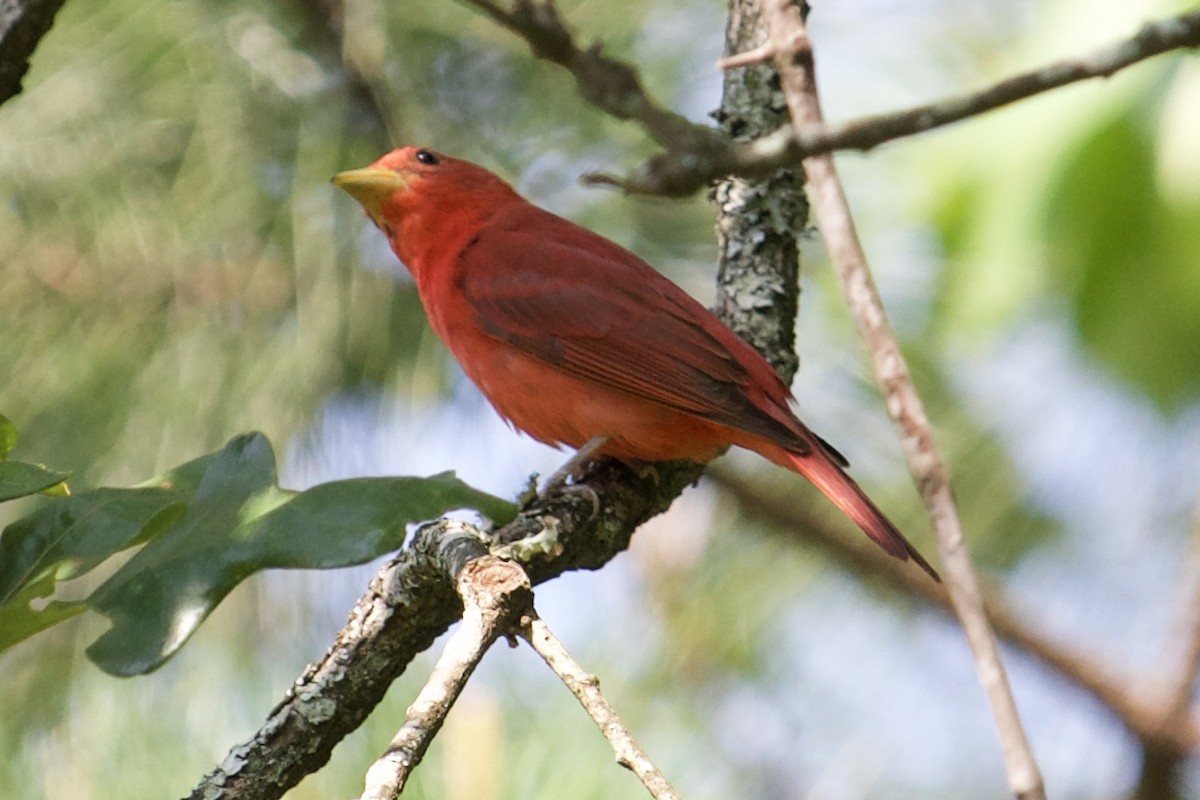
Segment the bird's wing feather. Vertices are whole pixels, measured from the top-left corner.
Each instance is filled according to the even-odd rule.
[[[532,207],[513,218],[495,220],[458,255],[457,284],[482,331],[569,374],[729,426],[767,437],[798,452],[807,452],[809,444],[786,407],[789,393],[764,361],[745,355],[749,348],[697,302],[630,252],[578,226]],[[521,217],[536,212],[534,220]]]

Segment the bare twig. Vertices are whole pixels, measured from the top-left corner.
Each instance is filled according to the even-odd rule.
[[[1010,786],[1016,797],[1028,800],[1045,797],[1043,781],[1028,741],[1008,682],[998,647],[985,613],[978,580],[965,543],[946,467],[933,439],[928,419],[871,276],[832,157],[824,153],[803,161],[818,225],[856,323],[870,353],[876,375],[885,392],[888,410],[899,428],[909,468],[924,501],[937,536],[952,605],[963,626],[976,661],[979,677],[990,702],[1002,743]],[[796,128],[820,123],[822,118],[814,75],[813,55],[800,10],[791,0],[764,0],[763,7],[784,94]]]
[[[1114,672],[1101,658],[1056,638],[1036,625],[1035,616],[1012,605],[999,587],[985,580],[981,582],[981,595],[987,615],[999,636],[1085,692],[1110,711],[1139,741],[1155,741],[1163,748],[1182,756],[1200,749],[1200,718],[1191,713],[1165,723],[1158,705],[1146,697],[1131,676]],[[815,544],[839,561],[848,564],[856,574],[870,578],[952,615],[949,595],[943,585],[934,584],[858,536],[846,535],[837,518],[819,513],[816,508],[788,501],[761,484],[717,465],[709,469],[706,476],[736,502],[743,516],[769,524],[770,530]]]
[[[749,49],[724,57],[717,62],[717,68],[723,71],[767,62],[773,59],[775,49],[771,42],[764,42]]]
[[[361,800],[393,800],[401,793],[408,778],[422,758],[470,676],[486,652],[499,637],[509,632],[517,621],[532,609],[532,594],[527,576],[516,563],[485,556],[467,563],[455,584],[464,608],[461,625],[449,639],[429,678],[408,710],[405,720],[385,752],[367,771]]]
[[[729,143],[727,152],[710,152],[702,157],[676,147],[647,161],[625,179],[605,176],[606,181],[634,193],[686,195],[702,189],[724,172],[757,177],[811,155],[842,150],[867,151],[882,144],[961,121],[1075,82],[1110,76],[1134,64],[1174,50],[1200,47],[1200,9],[1177,16],[1145,24],[1134,35],[1075,59],[1067,59],[1016,75],[986,88],[933,103],[886,114],[874,115],[840,124],[809,123],[796,127],[786,127],[751,143]],[[735,54],[721,63],[724,68],[755,63],[775,47],[769,44],[744,54]]]
[[[845,149],[866,151],[891,140],[920,133],[985,113],[1015,102],[1080,81],[1111,76],[1121,70],[1146,59],[1175,50],[1200,46],[1200,11],[1195,10],[1178,16],[1144,24],[1134,35],[1078,58],[1067,59],[1010,77],[981,90],[896,112],[870,116],[839,125],[806,122],[792,137],[796,154],[804,156]]]
[[[724,146],[724,139],[716,129],[693,123],[682,116],[666,109],[646,92],[635,69],[626,63],[605,55],[599,43],[581,49],[559,15],[553,3],[534,0],[514,0],[510,9],[490,0],[461,0],[466,4],[481,10],[502,26],[522,37],[529,45],[534,55],[566,68],[576,79],[579,92],[584,99],[618,119],[636,120],[663,147],[682,147],[700,152]]]
[[[637,744],[601,691],[597,677],[584,671],[543,621],[534,614],[530,614],[523,622],[520,636],[525,639],[572,692],[614,750],[617,762],[634,773],[656,800],[679,800],[679,796],[661,772]]]

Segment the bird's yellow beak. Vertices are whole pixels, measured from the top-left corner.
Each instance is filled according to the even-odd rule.
[[[340,172],[332,178],[332,183],[353,197],[376,223],[382,226],[383,222],[382,204],[384,200],[396,191],[407,187],[407,182],[403,176],[390,170],[377,168],[365,168]]]

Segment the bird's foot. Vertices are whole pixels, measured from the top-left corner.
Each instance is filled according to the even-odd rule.
[[[546,480],[538,494],[538,499],[545,500],[551,496],[563,490],[567,483],[583,465],[592,459],[609,441],[610,436],[597,436],[587,442],[568,460]]]

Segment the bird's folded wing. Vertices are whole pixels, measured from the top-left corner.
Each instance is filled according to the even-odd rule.
[[[749,363],[735,351],[747,346],[690,296],[629,252],[587,230],[552,216],[556,229],[551,237],[524,230],[491,230],[459,255],[457,280],[481,330],[566,373],[726,425],[761,435],[805,453],[809,446],[787,408],[789,393],[765,362]],[[766,370],[767,375],[752,375],[752,370]]]

